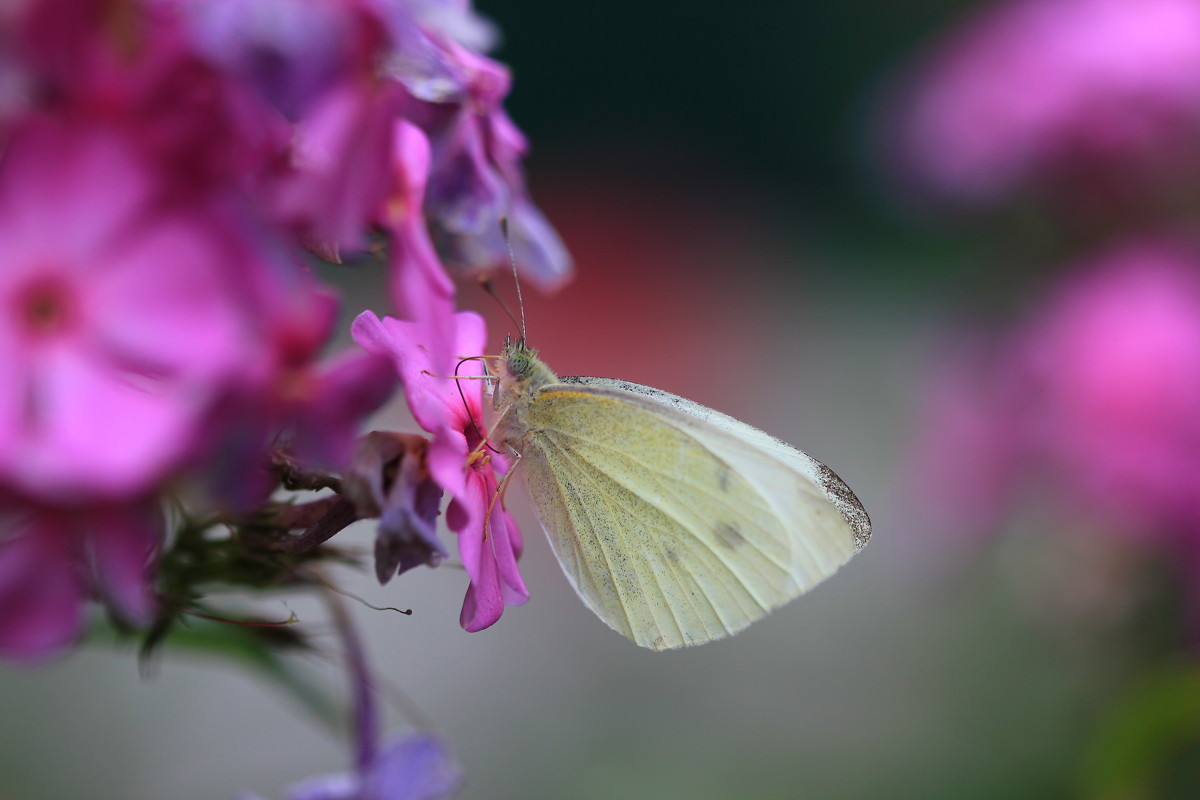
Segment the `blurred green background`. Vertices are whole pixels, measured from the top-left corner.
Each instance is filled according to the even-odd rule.
[[[411,618],[356,607],[377,669],[446,735],[469,778],[463,797],[514,800],[618,798],[1014,798],[1120,797],[1125,774],[1165,760],[1154,796],[1196,798],[1197,775],[1174,753],[1138,759],[1141,737],[1121,723],[1124,706],[1154,732],[1195,724],[1171,717],[1200,694],[1184,670],[1108,623],[1095,604],[1070,607],[1058,591],[1092,568],[1071,547],[1020,521],[994,541],[948,541],[921,530],[906,476],[919,390],[944,319],[975,312],[958,302],[991,265],[968,237],[914,224],[881,191],[870,163],[870,109],[896,68],[968,4],[942,1],[724,4],[681,2],[575,4],[490,0],[479,5],[505,32],[497,56],[515,71],[509,110],[534,144],[529,169],[532,192],[576,256],[580,277],[555,298],[527,297],[530,338],[559,373],[619,376],[688,396],[766,429],[829,463],[856,489],[876,523],[872,544],[830,582],[734,639],[675,654],[645,653],[606,629],[574,598],[522,498],[511,502],[528,538],[523,570],[533,598],[483,634],[467,635],[456,625],[466,575],[453,567],[417,571],[382,589],[366,576],[345,573],[347,587],[377,603],[415,609]],[[234,798],[245,788],[271,798],[310,774],[344,770],[349,754],[268,682],[218,661],[170,653],[144,678],[133,657],[100,643],[48,668],[0,671],[0,800],[71,798],[137,800]],[[293,609],[321,642],[332,643],[318,605],[284,597],[260,607],[282,619]],[[347,318],[376,302],[379,275],[346,272]],[[1150,664],[1176,686],[1159,717],[1141,691]],[[466,286],[462,303],[489,314],[494,345],[508,326],[486,297]],[[399,404],[378,425],[413,429]],[[308,667],[335,689],[339,675],[315,660]],[[365,550],[372,534],[365,526],[346,535]],[[396,727],[421,719],[411,711],[392,716]]]

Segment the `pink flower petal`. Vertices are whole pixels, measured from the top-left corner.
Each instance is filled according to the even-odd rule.
[[[389,360],[383,356],[355,351],[348,351],[337,355],[321,366],[314,389],[297,413],[297,418],[292,427],[291,448],[293,456],[305,463],[339,470],[349,464],[354,452],[360,423],[387,400],[395,387],[395,373]]]
[[[473,633],[483,630],[494,624],[501,618],[504,608],[495,561],[490,558],[483,558],[474,564],[474,575],[466,591],[460,615],[460,625],[465,631]]]
[[[396,365],[412,414],[425,430],[436,433],[447,427],[461,428],[468,413],[452,375],[456,365],[456,358],[437,359],[426,344],[424,336],[431,326],[388,318],[381,320],[372,312],[362,312],[352,325],[351,332],[356,341],[369,352],[391,357]],[[464,355],[482,354],[486,332],[483,318],[471,312],[461,312],[452,318],[455,327],[454,352]],[[480,388],[467,385],[462,389],[474,413],[478,416]],[[479,361],[471,361],[463,364],[458,371],[459,376],[481,375],[484,369]]]
[[[43,249],[47,258],[57,253],[59,264],[80,266],[81,271],[91,271],[91,258],[110,243],[114,235],[151,199],[151,173],[137,158],[131,146],[114,131],[98,126],[82,130],[34,118],[12,136],[0,161],[0,240],[19,239]],[[6,270],[19,263],[6,253]],[[71,219],[69,232],[63,232],[61,220]]]
[[[168,381],[201,380],[233,372],[244,359],[243,354],[252,347],[248,330],[227,263],[233,260],[225,241],[229,232],[198,215],[187,219],[180,217],[142,228],[136,237],[109,251],[105,257],[109,263],[104,281],[95,281],[88,289],[95,331],[115,355],[127,360],[132,367],[161,372]]]
[[[520,574],[517,564],[521,548],[519,531],[515,523],[497,500],[489,521],[492,549],[501,581],[501,589],[504,605],[523,605],[529,598],[529,593]]]
[[[34,513],[19,515],[11,514],[0,520],[0,655],[17,660],[32,661],[56,656],[66,651],[82,632],[85,589],[71,552],[68,535],[54,517]]]
[[[140,491],[193,444],[185,435],[195,412],[194,399],[157,385],[153,378],[123,374],[119,366],[92,357],[89,353],[66,347],[42,354],[42,362],[36,366],[41,380],[34,387],[33,419],[27,431],[24,455],[8,465],[15,472],[8,477],[33,490],[47,495],[76,492],[81,486],[100,493],[121,494]]]
[[[494,624],[503,613],[507,595],[511,597],[514,605],[522,603],[529,595],[516,569],[515,558],[512,553],[507,530],[511,522],[503,512],[496,497],[494,480],[486,481],[476,472],[468,477],[465,491],[452,502],[447,514],[448,525],[457,532],[460,556],[471,581],[460,617],[460,623],[466,631],[475,632]],[[502,576],[500,558],[507,560]],[[505,554],[498,557],[497,548]]]
[[[401,317],[423,326],[422,343],[431,350],[433,363],[438,364],[448,361],[454,354],[455,324],[453,320],[455,291],[453,283],[446,274],[430,238],[423,211],[423,207],[431,157],[428,139],[416,126],[406,121],[398,121],[392,129],[399,195],[390,204],[386,220],[392,238],[389,270],[393,303]]]

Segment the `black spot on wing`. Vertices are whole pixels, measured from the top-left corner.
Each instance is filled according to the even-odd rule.
[[[730,468],[726,463],[721,463],[718,469],[717,480],[718,486],[722,492],[728,492],[732,473]]]
[[[717,539],[719,545],[728,549],[735,549],[743,545],[746,541],[744,537],[740,532],[736,525],[724,521],[717,523],[714,527],[714,533]]]

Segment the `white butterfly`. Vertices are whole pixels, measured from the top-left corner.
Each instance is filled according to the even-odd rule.
[[[808,455],[759,430],[709,408],[650,387],[607,378],[556,376],[522,340],[507,341],[498,365],[494,404],[500,411],[494,436],[519,455],[536,512],[566,575],[587,606],[607,624],[641,646],[659,650],[703,643],[733,634],[827,578],[868,542],[871,522],[857,497],[835,473]]]

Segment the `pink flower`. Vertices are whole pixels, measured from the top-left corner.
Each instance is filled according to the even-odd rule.
[[[254,0],[149,0],[178,8],[185,15],[194,49],[234,79],[250,87],[293,123],[304,118],[326,93],[356,77],[367,78],[373,70],[386,36],[382,21],[369,11],[368,4],[346,0]]]
[[[938,356],[936,367],[928,377],[916,430],[919,440],[912,469],[907,472],[906,496],[916,499],[913,515],[920,517],[920,525],[934,532],[972,535],[993,532],[1010,508],[1020,484],[1021,468],[1027,461],[1029,443],[1024,431],[1028,386],[1017,355],[982,338],[959,333]]]
[[[163,536],[163,519],[154,502],[120,506],[85,506],[69,509],[50,509],[8,500],[0,504],[0,656],[20,660],[37,660],[64,653],[82,633],[85,601],[92,595],[99,596],[119,619],[136,625],[149,622],[156,608],[150,585],[152,563]]]
[[[1089,263],[1086,270],[1063,282],[1022,335],[1019,346],[1034,388],[1037,415],[1028,434],[1038,443],[1051,474],[1060,475],[1078,507],[1127,530],[1169,534],[1183,527],[1200,534],[1200,357],[1200,249],[1164,239],[1127,245]]]
[[[324,94],[296,126],[290,154],[289,169],[272,189],[272,205],[281,220],[292,223],[319,252],[362,251],[368,227],[380,218],[394,178],[385,165],[391,163],[393,126],[401,98],[397,89],[353,79]]]
[[[529,145],[501,106],[511,84],[506,67],[434,32],[420,40],[426,61],[438,65],[440,80],[429,81],[429,70],[408,68],[418,57],[403,59],[393,75],[409,90],[412,100],[405,114],[425,131],[431,143],[432,158],[425,209],[440,254],[449,266],[465,271],[488,271],[509,265],[509,257],[499,220],[507,218],[517,265],[534,283],[546,291],[558,288],[569,279],[572,268],[570,257],[554,229],[529,199],[520,165]]]
[[[121,132],[97,126],[75,128],[33,120],[13,136],[0,163],[0,244],[6,256],[0,275],[0,357],[7,375],[0,387],[0,481],[45,498],[78,502],[80,495],[120,497],[145,493],[194,454],[213,405],[262,349],[254,329],[253,311],[237,284],[277,268],[219,213],[202,202],[184,210],[164,201],[156,177]]]
[[[962,359],[951,363],[934,396],[935,405],[921,438],[927,443],[919,471],[929,479],[925,503],[938,506],[948,518],[994,524],[1020,488],[1054,500],[1057,511],[1111,533],[1142,538],[1163,545],[1177,545],[1200,534],[1200,320],[1200,250],[1175,240],[1161,239],[1131,243],[1084,264],[1060,283],[1021,327],[999,341],[992,355],[976,348],[974,365]]]
[[[566,253],[526,197],[519,162],[527,146],[499,106],[509,87],[505,68],[477,54],[489,32],[465,3],[389,0],[31,0],[0,9],[0,116],[0,360],[6,372],[0,384],[0,654],[30,659],[59,651],[78,638],[85,601],[99,598],[122,624],[145,625],[158,613],[151,585],[165,530],[159,504],[180,497],[201,516],[258,506],[275,483],[268,456],[278,447],[309,468],[345,470],[362,420],[391,394],[399,365],[414,412],[434,437],[410,448],[395,483],[382,460],[370,493],[382,516],[378,565],[382,577],[443,556],[435,525],[441,491],[452,493],[447,516],[471,579],[461,621],[467,630],[481,630],[528,595],[517,570],[521,534],[496,498],[502,458],[480,448],[481,385],[470,383],[465,407],[447,376],[461,353],[483,348],[482,321],[453,315],[454,289],[429,235],[428,213],[454,226],[450,250],[490,238],[465,259],[478,270],[507,262],[497,245],[499,215],[510,217],[519,258],[549,285],[566,273]],[[301,260],[301,244],[326,254],[363,249],[381,234],[388,239],[393,297],[408,322],[359,320],[374,351],[324,355],[336,328],[337,302]],[[434,105],[445,114],[436,146],[420,124]]]
[[[982,205],[1001,201],[1026,190],[1064,192],[1080,203],[1097,190],[1129,194],[1143,187],[1182,186],[1200,170],[1197,146],[1200,142],[1200,5],[1190,0],[1018,0],[996,4],[971,18],[921,61],[908,90],[896,97],[893,129],[882,133],[900,167],[916,184],[944,198]]]
[[[459,551],[471,581],[464,602],[459,624],[471,633],[489,627],[500,618],[505,605],[519,605],[529,598],[516,564],[522,548],[521,534],[498,497],[496,469],[508,466],[505,458],[484,448],[480,451],[482,424],[481,381],[453,381],[456,359],[451,355],[437,356],[422,345],[427,327],[390,318],[381,319],[366,311],[356,319],[351,329],[355,340],[369,352],[393,357],[415,421],[434,436],[426,456],[431,477],[452,499],[447,512],[448,526],[458,534]],[[484,321],[474,313],[462,312],[453,316],[455,338],[453,354],[482,354],[485,341]],[[484,372],[480,361],[467,361],[458,371],[459,376],[480,376]]]

